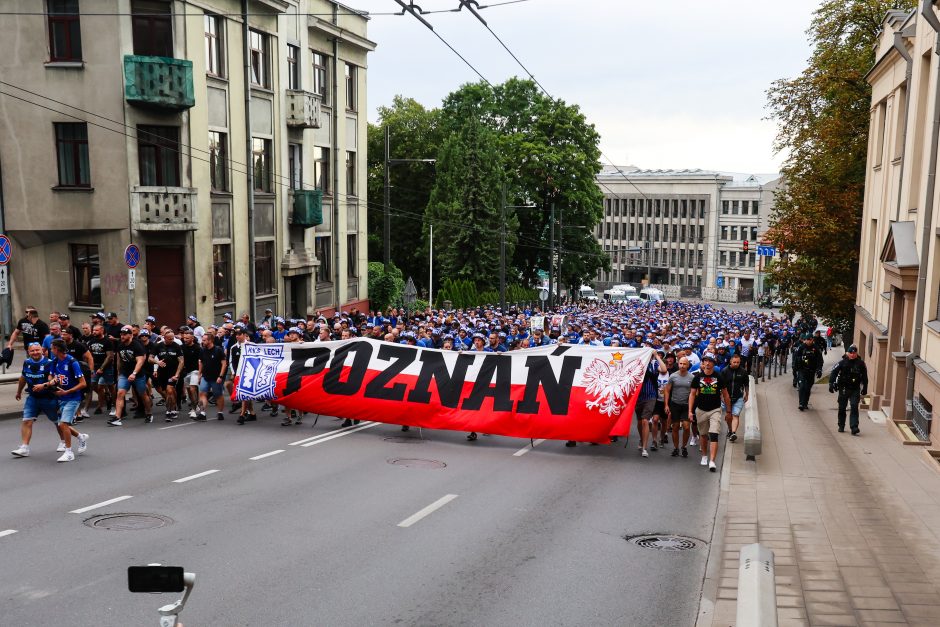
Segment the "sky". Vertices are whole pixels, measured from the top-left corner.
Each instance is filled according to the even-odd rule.
[[[766,91],[774,79],[796,77],[805,66],[810,50],[805,32],[819,0],[645,0],[529,0],[480,10],[480,15],[552,96],[577,105],[601,135],[602,162],[650,168],[694,168],[740,172],[777,172],[785,156],[772,152],[776,124],[767,118]],[[474,72],[413,16],[373,16],[368,25],[368,37],[379,45],[368,59],[368,93],[369,121],[377,121],[377,107],[389,105],[396,94],[411,97],[428,107],[437,107],[445,96],[463,84],[480,80]],[[458,13],[448,12],[424,15],[438,33],[494,84],[526,73],[466,9]],[[349,6],[374,13],[395,11],[399,6],[392,0],[345,0]],[[426,11],[454,9],[459,0],[414,0]]]

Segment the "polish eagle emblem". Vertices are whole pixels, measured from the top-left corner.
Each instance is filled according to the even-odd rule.
[[[613,416],[619,415],[626,405],[627,398],[641,385],[644,378],[646,367],[640,360],[634,360],[628,363],[624,362],[622,353],[618,352],[613,354],[609,362],[596,357],[585,369],[581,379],[587,398],[586,405],[587,409],[597,409],[602,414]]]

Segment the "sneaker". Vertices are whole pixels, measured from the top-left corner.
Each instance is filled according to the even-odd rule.
[[[275,417],[278,415],[279,411],[277,407],[273,407],[275,408],[272,408],[271,413],[270,412],[271,417]]]
[[[174,418],[170,412],[168,412],[165,417],[165,422],[171,422],[175,419]]]
[[[206,421],[207,417],[205,413],[201,411],[197,414],[196,420],[199,421]]]
[[[697,445],[699,441],[699,440],[698,436],[693,435],[690,439],[688,444],[693,447]]]
[[[671,454],[672,457],[679,457],[679,450],[678,448],[674,448]]]
[[[244,425],[246,421],[246,417],[242,415],[237,418],[236,423],[238,425]]]
[[[233,414],[231,415],[237,414],[241,411],[241,407],[239,403],[233,403],[231,409],[229,410],[229,414]]]
[[[198,418],[197,417],[196,411],[193,409],[192,408],[189,412],[189,418],[194,419]]]
[[[717,471],[717,467],[715,462],[714,461],[710,461],[708,465],[709,465],[709,468],[710,472],[715,472]]]
[[[729,441],[734,442],[738,439],[737,438],[736,432],[731,432],[729,437]]]
[[[165,400],[163,399],[159,399],[156,403],[157,406],[164,406],[165,404]]]
[[[261,408],[264,411],[268,411],[272,409],[272,408],[268,402],[265,402]]]
[[[73,452],[68,449],[64,451],[63,455],[58,458],[56,462],[69,462],[74,461],[75,457]]]
[[[688,452],[687,448],[683,447],[681,450],[681,455],[683,458],[687,458],[688,456]]]
[[[401,431],[404,432],[406,432],[410,431],[410,427],[406,425],[405,425],[401,427]]]
[[[110,426],[122,426],[122,422],[119,418],[115,418],[109,421],[106,423]]]
[[[224,414],[221,412],[217,412],[217,420],[221,421],[225,419]]]
[[[94,415],[100,415],[104,412],[103,411],[100,407],[98,408],[96,408],[94,412],[93,411]]]
[[[78,414],[74,417],[73,421],[73,425],[82,423],[84,421],[84,417],[83,417],[79,414]]]
[[[16,457],[28,457],[30,453],[29,446],[27,445],[20,445],[18,448],[11,451],[11,454]]]
[[[83,409],[79,414],[80,417],[83,418],[90,418],[90,416],[87,410]]]
[[[655,441],[652,441],[650,445],[650,450],[653,451],[657,451],[658,449],[657,445]]]
[[[114,409],[110,409],[109,414],[110,417],[116,417],[116,410]]]
[[[476,441],[478,437],[476,432],[472,432],[465,437],[469,441]]]
[[[851,434],[854,436],[856,436],[860,434],[860,430],[857,428],[851,430]]]
[[[65,452],[66,448],[65,442],[64,441],[60,441],[58,446],[56,450],[56,452]]]
[[[350,419],[346,419],[342,424],[341,426],[345,428],[345,427],[349,427],[352,426],[352,422]],[[476,439],[475,434],[473,439]]]
[[[647,449],[641,449],[641,457],[646,458],[650,457],[649,456]]]
[[[730,439],[733,432],[729,431],[727,432],[726,433],[726,439]]]
[[[575,442],[577,441],[567,441],[565,445],[567,447],[575,447],[577,443]]]
[[[700,465],[704,466],[708,465],[708,457],[706,456],[702,456],[700,463]]]
[[[841,433],[845,431],[845,427],[843,426],[839,426],[837,431]]]
[[[285,417],[283,421],[281,422],[281,426],[290,426],[294,423],[293,422],[289,417]]]
[[[151,414],[145,416],[145,423],[149,423],[148,424],[153,422],[153,415]]]
[[[78,447],[77,452],[80,455],[84,454],[87,449],[87,443],[89,438],[89,434],[85,433],[80,433],[78,437],[78,441],[79,443]]]
[[[254,413],[248,413],[250,414],[246,414],[245,420],[248,421],[257,421],[257,415]]]
[[[298,414],[297,416],[296,414],[294,421],[296,425],[301,425],[302,423],[303,414]]]

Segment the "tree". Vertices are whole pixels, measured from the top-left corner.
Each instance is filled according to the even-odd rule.
[[[380,262],[368,262],[368,287],[371,304],[374,310],[383,310],[390,306],[398,306],[401,302],[405,283],[400,269],[391,263],[388,274],[385,271],[384,264]]]
[[[887,10],[913,8],[914,0],[826,0],[816,9],[808,34],[814,48],[807,67],[797,78],[776,80],[768,91],[768,106],[779,125],[774,150],[788,154],[782,169],[785,183],[777,192],[768,238],[787,253],[767,272],[792,310],[813,312],[841,329],[851,325],[854,314],[869,125],[871,90],[864,76],[874,63],[874,49]]]
[[[435,159],[441,143],[440,109],[428,109],[413,99],[396,95],[391,106],[378,108],[379,122],[368,126],[368,253],[370,261],[384,260],[384,229],[383,214],[384,192],[384,126],[389,126],[390,142],[390,158],[395,159]],[[426,163],[396,164],[389,168],[391,220],[391,259],[401,270],[403,276],[413,276],[419,291],[427,286],[420,282],[426,274],[426,252],[414,235],[421,227],[435,177],[435,165]]]
[[[503,173],[495,135],[478,120],[471,118],[448,136],[439,152],[436,177],[425,217],[425,238],[429,235],[429,224],[435,225],[435,265],[441,276],[456,280],[465,279],[480,287],[491,285],[499,270],[499,235],[501,228],[500,193],[503,183]]]

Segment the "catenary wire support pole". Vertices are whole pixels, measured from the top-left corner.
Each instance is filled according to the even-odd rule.
[[[390,191],[389,168],[389,128],[387,123],[384,128],[384,212],[383,223],[384,269],[387,276],[390,268],[390,233],[391,229],[390,212]]]
[[[500,307],[501,311],[506,311],[506,188],[504,184],[501,189],[500,202],[500,264],[499,287]]]
[[[247,208],[248,262],[249,292],[249,310],[252,320],[258,317],[256,294],[255,249],[254,211],[254,169],[252,145],[251,110],[251,75],[249,37],[248,0],[242,0],[243,40],[243,57],[245,112],[246,154]]]
[[[550,211],[550,256],[548,269],[549,289],[549,294],[548,305],[550,309],[554,307],[554,283],[553,279],[554,271],[555,247],[555,205],[552,201]]]

